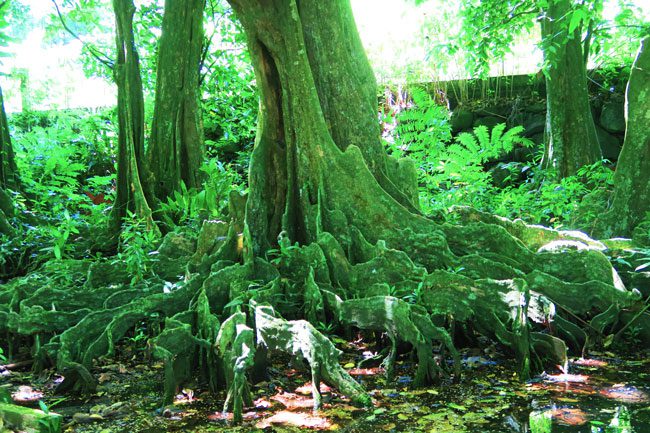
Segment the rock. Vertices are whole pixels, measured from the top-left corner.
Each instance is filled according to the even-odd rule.
[[[100,411],[98,412],[102,417],[107,418],[118,418],[127,415],[131,410],[130,404],[126,402],[117,402],[107,407],[102,407]]]
[[[4,403],[0,403],[0,418],[3,422],[5,428],[12,429],[29,433],[61,433],[62,416],[53,412],[46,413],[40,410],[28,408],[11,404]]]
[[[525,106],[525,110],[531,113],[546,113],[547,107],[547,106],[545,102],[540,102],[538,103],[532,104]]]
[[[526,118],[523,125],[525,130],[523,135],[526,137],[531,137],[536,136],[543,133],[545,129],[546,122],[546,118],[545,114],[539,113],[535,114],[532,114]]]
[[[473,126],[474,117],[473,113],[469,111],[462,108],[457,108],[452,114],[450,120],[452,130],[456,132],[469,129]]]
[[[483,126],[481,125],[485,126],[489,129],[487,130],[492,130],[493,127],[500,123],[505,123],[506,119],[501,118],[494,116],[488,116],[484,117],[481,117],[476,119],[474,122],[473,127]]]
[[[529,147],[518,147],[513,150],[512,155],[512,161],[517,162],[524,163],[528,163],[535,160],[535,158],[543,153],[543,134],[539,134],[535,136],[530,138],[533,142],[535,146]]]
[[[613,161],[617,160],[621,150],[622,145],[620,139],[613,135],[608,132],[604,129],[599,126],[596,126],[596,130],[603,158]]]
[[[511,115],[513,107],[512,103],[506,103],[501,105],[493,106],[489,106],[478,110],[474,113],[478,117],[496,117],[502,119],[501,123],[505,122],[505,119]]]
[[[609,101],[604,104],[602,109],[599,122],[602,127],[609,132],[616,133],[620,133],[625,132],[626,124],[624,114],[624,103],[616,101]]]

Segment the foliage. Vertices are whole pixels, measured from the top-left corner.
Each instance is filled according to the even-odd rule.
[[[463,24],[460,32],[447,43],[437,47],[439,52],[445,51],[452,54],[461,51],[466,55],[466,69],[471,76],[486,77],[496,62],[502,60],[511,50],[520,34],[531,40],[539,32],[538,23],[544,19],[549,3],[545,0],[508,0],[504,1],[490,0],[463,0],[460,15]],[[584,47],[592,54],[596,65],[611,64],[618,66],[631,63],[640,38],[650,31],[641,8],[627,2],[617,2],[602,0],[589,0],[580,2],[571,2],[570,12],[559,18],[559,24],[567,30],[568,38],[572,38],[576,29],[583,37]],[[537,40],[537,44],[546,55],[545,64],[541,65],[544,70],[553,63],[553,56],[561,42],[555,35]],[[603,10],[606,1],[610,10],[618,10],[613,17],[604,17]]]
[[[45,232],[47,233],[52,240],[52,244],[42,249],[41,251],[52,253],[57,260],[60,260],[66,256],[69,248],[68,242],[71,234],[79,234],[79,230],[75,227],[75,223],[70,216],[67,210],[63,210],[63,218],[58,225],[49,225],[44,227]]]
[[[502,123],[495,126],[490,133],[487,127],[483,125],[474,128],[473,134],[467,133],[462,133],[456,137],[456,143],[449,145],[441,156],[439,170],[445,179],[453,180],[456,185],[463,184],[467,186],[474,184],[482,184],[489,181],[489,174],[482,170],[483,165],[491,161],[503,157],[512,151],[516,145],[531,147],[533,142],[520,136],[524,127],[518,126],[505,131],[506,125]]]
[[[29,203],[30,210],[46,216],[59,216],[65,210],[77,218],[79,212],[90,213],[93,206],[105,206],[110,199],[113,176],[114,141],[116,134],[110,112],[91,115],[81,112],[60,112],[18,115],[10,120],[14,126],[14,144],[18,167]],[[89,194],[93,196],[104,194],[105,203],[93,203]]]
[[[461,8],[461,15],[463,22],[462,29],[455,44],[451,50],[457,50],[461,47],[465,47],[466,67],[470,75],[484,77],[488,75],[490,62],[502,59],[509,51],[517,35],[521,33],[531,33],[535,23],[534,18],[537,12],[535,1],[510,1],[479,0],[475,1],[463,1]]]
[[[245,36],[232,10],[224,0],[210,2],[208,21],[208,27],[213,29],[206,37],[209,42],[206,52],[202,73],[202,93],[210,96],[203,99],[204,121],[207,154],[211,157],[216,157],[225,162],[235,161],[236,168],[242,175],[247,172],[249,154],[252,149],[256,130],[258,103],[258,99],[254,75],[248,51],[245,45]]]
[[[133,213],[128,211],[120,233],[118,252],[116,258],[116,262],[124,264],[129,275],[132,275],[131,284],[135,284],[142,281],[151,274],[151,268],[156,261],[154,252],[158,239],[156,233],[152,230],[148,230],[146,220],[139,218]]]
[[[47,43],[54,45],[67,45],[78,39],[82,44],[82,55],[79,61],[84,72],[87,76],[102,77],[111,82],[112,78],[111,66],[116,57],[115,53],[114,30],[114,20],[109,0],[55,0],[55,12],[49,15],[45,24],[45,39]]]
[[[567,177],[557,182],[550,181],[544,170],[537,168],[531,168],[531,177],[525,182],[515,187],[503,188],[494,199],[495,207],[485,209],[510,218],[521,218],[530,223],[551,225],[557,228],[566,227],[588,229],[596,216],[605,209],[609,189],[613,181],[613,171],[605,166],[601,161],[589,166],[583,167],[576,176]]]
[[[648,271],[648,268],[650,268],[650,248],[642,248],[636,251],[636,253],[638,256],[635,261],[640,264],[635,268],[635,272]]]
[[[609,6],[616,11],[612,19],[597,21],[593,27],[593,42],[590,46],[590,53],[596,66],[600,69],[630,65],[638,48],[638,41],[650,34],[650,23],[645,19],[643,11],[638,2],[619,2],[615,5],[610,2]]]
[[[390,147],[390,151],[396,156],[400,157],[407,153],[418,160],[427,159],[439,152],[445,143],[451,141],[451,127],[449,123],[449,113],[446,108],[436,104],[428,92],[421,88],[413,87],[408,90],[411,101],[408,109],[399,113],[396,131],[395,145]]]
[[[387,143],[390,152],[397,156],[409,156],[419,165],[419,176],[421,204],[426,213],[438,213],[456,205],[465,205],[510,218],[523,218],[527,223],[550,224],[557,227],[589,228],[591,223],[605,208],[609,193],[613,184],[613,171],[601,162],[581,168],[578,174],[553,183],[545,171],[533,164],[501,163],[517,147],[531,147],[533,142],[521,136],[523,128],[519,126],[507,130],[505,124],[496,125],[491,131],[485,126],[477,126],[472,133],[461,133],[452,140],[447,109],[438,105],[422,89],[414,88],[410,90],[412,103],[409,108],[398,115],[392,143]],[[493,173],[495,169],[510,171],[505,178],[495,181]]]
[[[114,167],[113,169],[115,132],[111,112],[94,114],[82,111],[60,111],[56,112],[30,112],[13,115],[9,120],[23,189],[22,194],[15,193],[13,198],[19,214],[28,216],[14,221],[18,236],[0,236],[0,275],[23,271],[51,258],[60,259],[85,254],[84,246],[77,241],[79,237],[99,232],[106,225],[109,207],[113,199]]]
[[[243,179],[237,171],[233,170],[231,164],[223,164],[214,157],[206,162],[201,169],[207,176],[200,190],[188,189],[182,182],[180,191],[175,191],[172,196],[168,197],[167,202],[160,204],[158,212],[163,222],[170,227],[180,226],[193,223],[198,226],[204,219],[214,219],[218,217],[223,217],[227,209],[229,196],[232,191],[244,192],[245,188]]]

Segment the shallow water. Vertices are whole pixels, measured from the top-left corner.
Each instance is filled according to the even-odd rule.
[[[464,356],[462,380],[458,383],[446,383],[423,389],[411,389],[412,363],[405,360],[397,364],[395,381],[387,381],[377,368],[357,369],[348,364],[349,372],[370,390],[375,402],[375,408],[363,410],[351,406],[333,390],[323,386],[324,410],[313,413],[307,373],[291,370],[286,363],[278,362],[269,381],[253,387],[257,407],[246,409],[244,425],[234,428],[229,425],[229,416],[221,413],[224,396],[204,392],[199,384],[183,390],[174,406],[163,410],[159,408],[162,371],[160,366],[137,363],[99,366],[96,373],[103,380],[96,395],[83,400],[53,394],[51,381],[57,376],[44,381],[25,372],[15,372],[0,379],[11,384],[15,392],[22,390],[27,397],[43,400],[47,405],[57,405],[52,410],[63,414],[69,424],[64,432],[139,432],[154,433],[171,431],[194,432],[288,432],[315,430],[332,430],[351,433],[412,432],[442,433],[461,432],[506,433],[650,433],[650,357],[623,361],[610,354],[593,354],[589,360],[575,360],[570,365],[568,374],[544,374],[526,383],[519,382],[512,370],[513,362],[497,356],[489,359],[478,356]],[[117,403],[123,405],[118,414],[93,422],[71,422],[74,415],[95,413]]]

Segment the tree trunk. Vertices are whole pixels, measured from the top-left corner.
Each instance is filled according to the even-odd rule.
[[[13,202],[10,195],[6,192],[4,188],[0,186],[0,234],[11,236],[15,235],[14,229],[10,223],[9,219],[14,216],[14,207]]]
[[[0,234],[10,235],[14,235],[14,230],[8,219],[14,216],[14,208],[11,196],[7,193],[6,189],[16,190],[20,190],[20,182],[10,135],[9,130],[8,122],[5,110],[2,90],[0,87]]]
[[[145,197],[141,181],[141,176],[143,172],[142,162],[144,157],[144,103],[138,56],[135,48],[133,32],[133,18],[135,7],[132,0],[114,0],[113,4],[116,20],[117,61],[114,68],[114,77],[118,90],[117,106],[119,131],[118,132],[118,157],[116,198],[113,208],[112,217],[113,229],[118,230],[128,211],[134,213],[140,218],[146,219],[149,228],[155,228],[152,217],[152,213]]]
[[[254,254],[261,254],[275,244],[280,233],[291,241],[306,244],[314,242],[321,231],[328,231],[349,247],[352,236],[348,226],[354,226],[371,242],[396,236],[399,230],[428,223],[414,212],[415,175],[412,166],[391,162],[382,155],[376,123],[374,79],[358,37],[348,1],[329,3],[276,0],[269,4],[247,0],[232,0],[232,4],[246,31],[261,97],[256,144],[251,160],[247,220]],[[403,181],[389,181],[390,165],[400,168],[392,171],[395,180],[401,168]]]
[[[620,236],[629,236],[633,230],[647,215],[650,210],[650,131],[648,127],[650,123],[650,38],[646,37],[643,41],[632,68],[626,92],[626,130],[624,144],[618,162],[614,178],[614,189],[611,199],[610,209],[606,217],[604,227],[601,234],[607,237]]]
[[[0,173],[0,188],[16,190],[20,189],[20,183],[13,148],[9,131],[9,127],[4,105],[2,89],[0,87]]]
[[[551,0],[547,9],[545,18],[542,22],[542,35],[548,47],[544,51],[545,60],[549,65],[546,77],[547,101],[547,118],[545,136],[545,154],[542,163],[544,167],[551,169],[556,177],[562,178],[576,174],[580,167],[600,161],[602,156],[589,103],[586,71],[581,40],[581,25],[570,35],[567,15],[571,9],[571,0]]]
[[[203,136],[201,116],[199,108],[199,73],[203,35],[203,15],[205,0],[166,0],[159,47],[155,105],[150,145],[147,150],[147,158],[151,177],[149,186],[157,199],[163,200],[179,187],[182,181],[188,188],[201,186],[200,167],[203,161]]]

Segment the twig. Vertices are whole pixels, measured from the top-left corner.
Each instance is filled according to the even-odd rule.
[[[58,5],[56,0],[52,0],[53,5],[54,4],[57,14],[64,29],[71,35],[76,39],[81,42],[84,47],[87,47],[90,54],[101,63],[108,67],[111,71],[114,67],[114,63],[109,57],[102,53],[94,47],[84,41],[67,25]]]
[[[10,370],[14,370],[31,365],[33,364],[34,360],[24,360],[26,361],[21,361],[10,364],[2,365],[0,367],[3,369]]]

